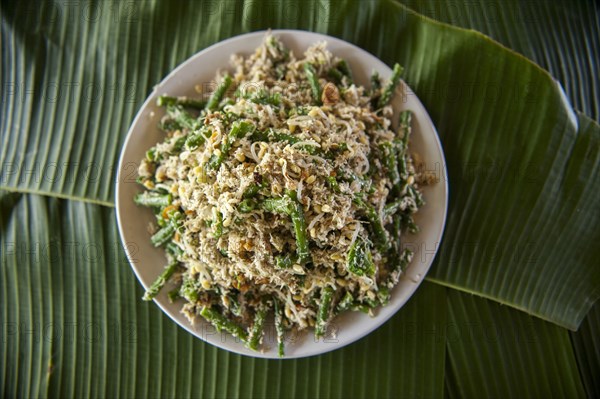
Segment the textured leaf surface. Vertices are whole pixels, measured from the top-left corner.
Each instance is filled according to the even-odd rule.
[[[434,281],[491,298],[568,327],[576,328],[599,293],[600,274],[589,260],[599,256],[598,241],[598,161],[599,127],[581,118],[583,132],[577,132],[577,123],[550,76],[538,67],[475,32],[464,31],[424,19],[392,1],[370,2],[304,2],[302,8],[291,2],[272,3],[266,13],[257,2],[182,2],[176,4],[164,2],[135,2],[117,5],[72,3],[57,10],[50,2],[37,7],[5,5],[2,16],[3,46],[2,73],[8,89],[4,91],[2,133],[8,145],[1,149],[2,186],[23,191],[48,193],[69,198],[81,198],[106,204],[112,202],[114,163],[132,116],[154,83],[191,54],[219,40],[243,32],[271,27],[301,28],[332,34],[360,45],[390,64],[397,61],[407,66],[406,78],[426,105],[441,135],[448,163],[451,197],[446,238],[431,276]],[[585,161],[587,167],[568,172],[569,167]],[[580,153],[586,143],[585,160],[572,158]],[[432,170],[440,172],[441,165],[428,165]],[[569,260],[569,274],[562,265]]]
[[[461,398],[563,397],[573,398],[586,396],[578,371],[573,348],[569,339],[569,332],[557,326],[487,300],[451,291],[448,296],[448,319],[447,342],[449,370],[446,382],[448,395]]]
[[[596,1],[576,0],[567,2],[539,0],[522,1],[516,0],[505,0],[501,4],[494,0],[482,0],[475,2],[463,1],[406,0],[403,3],[420,13],[437,20],[459,26],[480,31],[537,63],[561,83],[574,107],[596,121],[600,119],[600,86],[597,61],[600,57],[600,9]]]
[[[153,304],[140,301],[142,292],[119,245],[112,209],[87,204],[16,194],[6,194],[1,197],[2,268],[0,276],[2,288],[2,306],[0,320],[3,349],[0,358],[0,393],[4,397],[187,397],[191,395],[205,397],[388,397],[400,395],[410,397],[440,397],[443,392],[445,355],[446,289],[426,282],[406,307],[381,328],[366,338],[345,348],[320,356],[297,360],[262,360],[236,355],[207,344],[181,329]]]
[[[152,304],[140,302],[142,292],[132,275],[117,241],[112,211],[102,207],[33,196],[6,194],[1,197],[2,267],[0,277],[4,288],[0,320],[3,330],[0,382],[3,396],[134,397],[178,397],[191,395],[209,397],[441,397],[445,378],[446,396],[454,397],[582,397],[584,380],[590,396],[594,397],[594,371],[598,369],[597,310],[590,313],[579,332],[572,334],[573,348],[567,330],[490,301],[425,283],[405,308],[381,328],[366,338],[343,349],[313,358],[281,361],[247,358],[218,349],[200,341],[178,327]]]
[[[238,33],[267,28],[297,28],[332,34],[357,44],[388,62],[402,61],[408,68],[407,80],[430,110],[446,148],[452,197],[448,229],[431,280],[494,299],[572,328],[577,326],[598,295],[598,152],[598,126],[580,114],[578,134],[548,75],[475,33],[455,30],[420,18],[391,1],[305,1],[301,2],[208,2],[0,2],[1,48],[0,187],[112,205],[114,168],[123,137],[136,111],[154,84],[179,63],[202,48]],[[451,292],[447,316],[443,305],[446,291],[426,283],[404,311],[371,336],[347,348],[313,359],[277,362],[242,358],[211,347],[180,330],[153,306],[139,301],[142,293],[117,243],[112,212],[97,206],[16,195],[1,196],[0,284],[2,353],[0,357],[0,391],[4,397],[59,396],[298,396],[440,396],[444,379],[446,397],[500,395],[583,396],[598,397],[599,351],[598,304],[571,335],[576,363],[563,330],[485,300]],[[600,48],[597,5],[592,2],[511,2],[505,8],[490,0],[478,2],[408,2],[409,6],[433,18],[481,31],[538,63],[560,81],[576,108],[597,120],[600,114],[597,64]],[[509,337],[494,339],[496,328],[474,341],[456,339],[459,324],[495,325]],[[448,346],[445,364],[439,343]],[[529,342],[516,339],[523,334],[532,337]]]
[[[571,333],[571,338],[575,351],[580,374],[585,384],[586,391],[589,398],[595,398],[600,397],[600,381],[598,377],[600,374],[600,303],[596,303],[584,320],[578,331]]]

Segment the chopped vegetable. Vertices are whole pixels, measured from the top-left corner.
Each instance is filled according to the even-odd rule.
[[[257,350],[261,339],[263,335],[264,325],[266,317],[266,310],[264,306],[260,306],[255,315],[254,321],[249,335],[248,347],[253,350]]]
[[[347,267],[349,271],[359,276],[363,276],[365,275],[370,276],[374,274],[375,270],[375,266],[373,262],[372,255],[368,243],[363,240],[357,239],[350,248],[347,261]]]
[[[228,74],[225,74],[221,82],[217,87],[207,102],[206,107],[209,111],[215,111],[218,107],[225,94],[231,85],[233,81],[232,77]]]
[[[310,255],[306,233],[306,223],[302,207],[297,200],[295,192],[289,191],[286,195],[280,198],[273,198],[264,200],[263,205],[266,211],[280,213],[290,216],[293,224],[296,240],[298,260],[301,264],[310,261]]]
[[[315,327],[315,337],[321,337],[324,335],[327,324],[329,320],[331,308],[332,297],[334,292],[330,286],[323,288],[321,295],[321,302],[318,309],[317,317]]]
[[[378,103],[379,108],[386,106],[390,101],[393,96],[393,94],[400,81],[400,77],[403,71],[403,68],[399,64],[395,64],[393,70],[392,75],[388,83],[384,88]]]
[[[134,202],[139,205],[151,207],[165,207],[171,204],[172,198],[171,194],[163,194],[152,192],[144,192],[137,194],[134,198]]]
[[[163,245],[169,241],[175,232],[175,228],[172,224],[168,224],[162,228],[150,238],[153,245],[157,247]]]
[[[373,315],[374,309],[389,302],[395,286],[412,259],[412,252],[402,247],[401,237],[418,229],[413,216],[425,202],[419,185],[424,180],[416,170],[409,148],[411,128],[411,111],[400,112],[397,132],[392,130],[394,114],[381,108],[389,104],[400,81],[401,69],[397,64],[387,84],[374,73],[370,91],[354,83],[348,62],[327,52],[324,42],[313,45],[299,60],[275,37],[268,35],[262,45],[249,57],[234,57],[235,75],[225,72],[206,102],[200,99],[162,95],[156,101],[166,112],[159,125],[166,137],[146,152],[137,171],[144,191],[134,196],[134,202],[154,213],[157,226],[152,226],[151,244],[165,249],[169,264],[143,296],[149,301],[170,281],[176,288],[169,292],[169,300],[182,302],[182,311],[192,323],[199,315],[216,328],[238,337],[250,350],[263,350],[268,315],[273,311],[278,355],[284,356],[285,332],[313,327],[316,339],[324,336],[328,325],[340,312],[359,311]]]
[[[224,316],[217,311],[211,308],[205,306],[201,309],[200,314],[203,317],[215,327],[219,331],[224,330],[245,342],[249,341],[248,340],[248,334],[243,327],[239,325],[232,320]]]
[[[146,291],[142,300],[149,301],[155,298],[155,297],[173,274],[177,268],[178,264],[177,262],[172,262],[167,266],[161,274],[155,281]]]
[[[171,105],[171,106],[175,105],[179,105],[200,110],[204,109],[206,105],[206,102],[201,100],[191,98],[183,97],[173,97],[164,95],[157,98],[157,104],[159,107]]]
[[[304,63],[304,69],[311,88],[314,101],[317,105],[321,104],[322,89],[321,89],[319,81],[314,68],[310,63]]]
[[[283,357],[285,353],[284,350],[284,337],[285,329],[283,323],[283,317],[284,317],[280,302],[275,298],[273,299],[274,305],[274,310],[275,328],[277,337],[278,349],[278,356]]]

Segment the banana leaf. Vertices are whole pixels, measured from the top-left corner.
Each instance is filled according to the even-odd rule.
[[[408,397],[441,397],[444,387],[445,343],[442,330],[446,322],[446,289],[427,282],[405,308],[386,325],[364,339],[343,349],[320,356],[297,360],[271,361],[247,357],[224,351],[195,338],[162,314],[154,304],[140,301],[143,292],[130,270],[120,245],[112,210],[96,205],[17,194],[5,194],[0,197],[0,223],[3,240],[2,253],[2,310],[0,314],[3,346],[0,367],[0,395],[4,397],[185,397],[192,395],[206,397],[389,397],[401,392]]]
[[[594,1],[582,0],[569,1],[568,5],[563,2],[539,0],[535,1],[504,0],[500,8],[498,3],[492,0],[486,0],[478,2],[460,1],[449,2],[432,0],[407,0],[402,2],[417,12],[434,19],[454,25],[477,30],[487,35],[538,64],[560,82],[574,107],[597,122],[600,117],[600,90],[597,61],[600,57],[599,25],[600,17],[600,9]]]
[[[293,2],[276,2],[266,13],[257,2],[170,2],[150,1],[111,5],[100,3],[58,5],[41,2],[37,8],[21,3],[2,3],[3,79],[6,83],[2,131],[5,144],[0,152],[3,189],[112,205],[116,160],[131,118],[155,82],[194,52],[224,38],[247,31],[280,27],[309,29],[342,37],[372,52],[390,64],[398,61],[407,67],[406,79],[427,107],[443,140],[449,175],[451,193],[446,237],[430,277],[431,281],[490,298],[575,330],[600,293],[600,271],[592,261],[600,255],[598,223],[598,186],[599,126],[582,116],[577,118],[549,73],[476,32],[462,30],[424,18],[393,1],[356,1],[306,2],[300,8]],[[440,165],[426,166],[436,173],[441,171]]]
[[[0,383],[3,397],[245,397],[442,397],[546,397],[554,393],[564,397],[583,397],[584,386],[596,389],[592,373],[598,369],[597,335],[598,311],[590,315],[579,333],[572,333],[573,347],[565,329],[493,302],[426,282],[407,306],[380,329],[357,343],[322,356],[284,361],[249,358],[218,349],[193,337],[166,317],[153,305],[139,300],[143,293],[131,272],[119,243],[112,210],[96,205],[27,195],[3,193],[0,197],[0,225],[3,239],[1,280],[3,289],[0,322],[3,327]],[[589,374],[579,377],[576,358],[580,364]]]
[[[577,333],[571,333],[571,338],[574,349],[580,374],[585,385],[587,396],[591,398],[595,398],[600,397],[600,382],[597,377],[600,375],[600,303],[597,302],[587,315]]]
[[[1,322],[0,391],[3,397],[88,396],[326,397],[537,396],[598,396],[598,305],[581,321],[600,293],[598,258],[598,160],[600,127],[582,114],[575,114],[550,75],[520,56],[477,33],[453,28],[422,16],[393,1],[325,1],[241,2],[6,2],[0,2],[2,100],[0,106],[0,189],[29,194],[0,195]],[[142,293],[120,248],[111,210],[116,159],[130,121],[151,88],[179,63],[202,48],[236,34],[266,28],[299,28],[330,34],[360,45],[390,64],[399,61],[407,67],[406,79],[429,109],[446,148],[452,197],[446,237],[429,280],[404,309],[374,334],[346,348],[315,358],[279,362],[245,358],[213,348],[182,331],[152,305],[140,302]],[[512,2],[506,9],[487,2],[407,2],[430,17],[483,32],[548,69],[561,82],[577,109],[598,120],[598,8],[591,2]],[[470,342],[456,339],[457,324],[497,325],[513,334],[535,330],[533,342],[516,342],[514,337]],[[481,298],[442,288],[440,284],[489,298],[572,329],[582,326],[573,333]]]
[[[446,382],[449,395],[460,398],[497,397],[559,397],[572,398],[585,396],[585,389],[579,374],[574,350],[571,344],[568,331],[552,324],[489,301],[452,291],[448,294],[448,327],[446,339],[448,362]]]

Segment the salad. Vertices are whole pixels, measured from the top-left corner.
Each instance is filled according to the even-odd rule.
[[[360,311],[373,314],[373,310],[389,302],[392,289],[413,257],[411,250],[401,248],[401,235],[418,231],[413,216],[424,203],[420,187],[431,182],[431,176],[418,172],[417,157],[410,154],[411,111],[394,112],[390,104],[400,80],[402,68],[396,63],[391,78],[385,82],[374,72],[369,89],[355,83],[348,63],[327,51],[325,42],[313,44],[299,59],[276,37],[269,34],[251,56],[232,55],[232,71],[217,71],[217,85],[206,98],[160,96],[156,102],[166,110],[159,127],[165,132],[164,140],[148,150],[138,169],[138,181],[144,188],[133,200],[153,210],[157,222],[150,227],[152,245],[165,248],[169,263],[143,296],[150,301],[170,281],[169,299],[182,301],[182,311],[192,323],[200,317],[243,341],[250,350],[262,349],[266,320],[273,314],[279,355],[283,356],[286,331],[313,328],[316,338],[325,336],[329,321],[344,311]]]

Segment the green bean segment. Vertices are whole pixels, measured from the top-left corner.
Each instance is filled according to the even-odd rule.
[[[412,112],[393,108],[403,68],[396,64],[388,80],[374,72],[370,87],[361,87],[347,60],[329,52],[324,43],[318,43],[295,55],[279,39],[267,33],[264,42],[253,52],[231,58],[232,68],[216,71],[215,85],[194,97],[165,92],[156,97],[161,138],[142,150],[137,179],[142,188],[133,198],[143,223],[154,222],[146,228],[151,245],[165,250],[167,264],[144,294],[143,300],[154,300],[163,288],[169,300],[181,305],[181,311],[189,321],[233,335],[241,346],[254,351],[270,350],[283,358],[291,333],[313,328],[315,340],[331,338],[336,317],[345,312],[363,312],[376,317],[378,307],[387,305],[393,298],[395,288],[414,256],[404,245],[406,235],[418,231],[417,214],[426,201],[421,188],[430,181],[413,159],[410,149]],[[181,91],[188,94],[202,85],[195,86]]]

